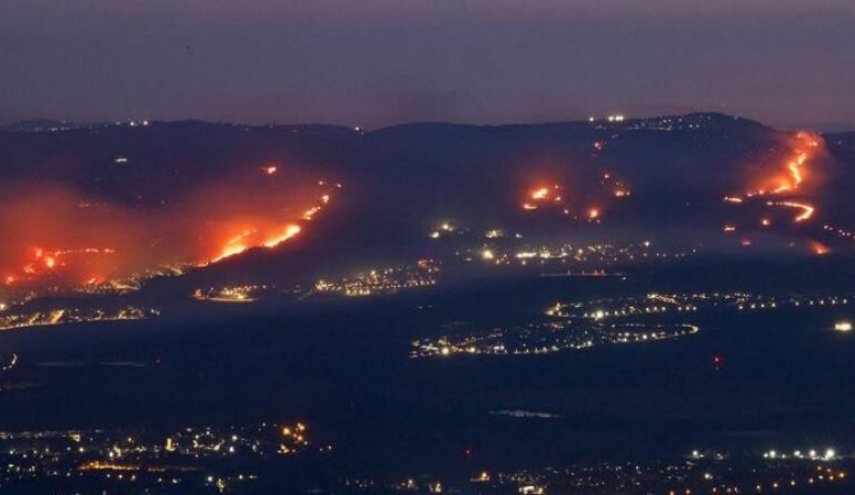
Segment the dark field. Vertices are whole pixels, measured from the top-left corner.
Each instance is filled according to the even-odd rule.
[[[846,456],[855,448],[852,336],[831,330],[834,321],[853,316],[851,307],[787,309],[755,314],[702,314],[673,317],[700,325],[701,333],[675,341],[598,347],[587,350],[535,356],[493,356],[408,359],[409,342],[451,322],[477,327],[534,316],[557,299],[583,299],[699,285],[708,291],[732,287],[752,291],[752,269],[775,275],[764,278],[766,293],[847,294],[848,273],[823,276],[823,287],[814,287],[803,272],[822,273],[826,265],[787,268],[769,264],[709,268],[679,267],[681,285],[671,281],[675,273],[630,273],[626,279],[531,278],[462,284],[456,288],[368,300],[281,305],[272,302],[253,307],[192,306],[158,320],[6,332],[0,338],[4,350],[20,353],[21,366],[6,376],[0,411],[5,429],[123,427],[153,428],[295,420],[309,421],[316,436],[335,445],[338,461],[355,470],[443,469],[468,461],[493,466],[535,465],[561,461],[682,456],[695,449],[715,449],[751,456],[771,448],[833,447]],[[556,418],[516,418],[489,413],[502,410],[549,412]],[[717,354],[724,359],[718,370],[711,361]]]

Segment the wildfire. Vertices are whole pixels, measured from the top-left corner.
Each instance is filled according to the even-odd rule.
[[[761,181],[759,188],[746,194],[747,198],[789,195],[801,191],[808,177],[808,165],[815,154],[817,149],[820,145],[820,137],[804,132],[798,132],[792,142],[792,154],[784,163],[783,170]],[[779,201],[766,201],[767,206],[774,206],[797,209],[798,213],[793,220],[798,223],[806,222],[812,219],[817,209],[814,205],[803,201],[787,199]],[[743,203],[742,198],[737,196],[727,196],[723,200],[733,203]],[[771,221],[763,219],[761,224],[765,227],[771,225]]]
[[[256,247],[273,248],[297,235],[301,231],[301,227],[296,224],[288,224],[277,233],[264,235],[256,229],[248,229],[242,231],[228,240],[223,247],[219,255],[210,260],[211,263],[215,263],[227,258],[240,254],[252,248]]]
[[[797,188],[802,184],[803,180],[801,169],[808,157],[807,153],[801,153],[796,160],[789,163],[788,165],[788,169],[793,180],[793,187]]]
[[[767,202],[767,205],[772,206],[780,206],[799,210],[800,212],[794,219],[794,221],[799,223],[807,221],[814,215],[815,209],[814,207],[808,204],[794,201],[782,201],[778,202]]]
[[[531,191],[526,195],[526,199],[522,204],[522,209],[527,211],[536,210],[539,206],[549,203],[560,204],[564,201],[560,193],[561,187],[556,184],[551,186],[541,186]]]
[[[531,193],[531,198],[535,200],[542,200],[547,198],[549,194],[549,189],[545,187],[536,190]]]
[[[264,228],[256,227],[244,229],[228,239],[218,255],[214,257],[209,261],[204,261],[200,264],[215,263],[256,247],[273,248],[291,239],[300,233],[302,229],[297,223],[286,223],[288,224]],[[304,211],[300,218],[305,221],[311,221],[322,209],[322,205],[314,205]],[[324,205],[329,204],[331,197],[328,191],[320,196],[320,203]],[[318,181],[318,185],[325,186],[325,181]]]
[[[47,277],[70,264],[92,264],[99,256],[116,254],[113,249],[91,248],[56,250],[46,250],[40,247],[34,247],[29,250],[31,256],[23,258],[17,273],[8,274],[4,280],[7,285],[36,280],[42,278]],[[84,279],[85,284],[91,277]]]
[[[628,182],[611,171],[601,170],[594,175],[585,174],[580,177],[570,178],[562,171],[552,170],[548,173],[552,176],[545,179],[541,176],[536,180],[527,181],[531,187],[524,189],[519,204],[523,211],[530,212],[537,210],[559,213],[574,220],[592,223],[599,223],[602,217],[603,208],[608,209],[616,201],[624,201],[635,193]],[[585,183],[592,180],[595,183]]]
[[[5,187],[0,193],[6,194],[4,208],[0,213],[0,231],[7,235],[7,242],[0,254],[0,284],[29,288],[97,285],[125,278],[160,273],[164,267],[205,266],[237,255],[253,248],[271,249],[294,238],[305,228],[304,222],[317,217],[323,208],[331,202],[333,191],[341,187],[338,183],[328,184],[315,178],[290,177],[285,181],[282,167],[261,167],[263,173],[240,173],[208,181],[158,210],[141,210],[107,203],[58,185],[27,184],[12,191]],[[78,209],[79,204],[95,205]]]
[[[793,155],[785,161],[784,171],[762,181],[758,189],[747,194],[750,197],[756,196],[777,195],[798,191],[806,180],[806,165],[815,152],[820,143],[819,138],[805,132],[798,132],[793,143]]]
[[[304,220],[312,220],[315,215],[316,214],[321,210],[320,206],[313,206],[305,211],[302,216],[303,221]]]
[[[212,262],[217,262],[221,260],[241,253],[249,249],[250,245],[249,238],[258,232],[255,230],[245,230],[227,241],[220,255],[213,259]]]
[[[820,256],[828,254],[829,248],[823,244],[817,241],[812,241],[810,244],[810,248],[813,253]]]
[[[278,236],[271,238],[264,242],[263,246],[267,248],[273,248],[297,235],[301,231],[301,227],[295,224],[291,224],[286,226],[282,234]]]

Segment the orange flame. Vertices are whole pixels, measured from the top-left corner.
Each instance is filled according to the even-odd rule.
[[[806,180],[807,174],[806,166],[815,153],[815,149],[820,145],[820,138],[805,132],[798,132],[792,145],[793,153],[791,157],[785,161],[784,170],[761,181],[759,187],[753,191],[746,194],[750,197],[755,196],[775,195],[799,190]]]
[[[767,205],[772,206],[780,206],[800,210],[800,212],[794,219],[794,221],[799,223],[807,221],[814,215],[815,209],[814,207],[808,204],[794,201],[782,201],[778,202],[768,202]]]
[[[303,228],[304,218],[316,218],[322,207],[330,202],[332,192],[341,186],[337,183],[329,185],[314,178],[289,177],[289,181],[282,181],[280,167],[275,178],[267,178],[269,167],[262,167],[263,173],[231,175],[220,180],[209,180],[201,187],[188,192],[161,210],[139,210],[94,200],[62,186],[34,183],[0,188],[5,207],[0,211],[0,232],[6,234],[7,243],[0,252],[0,284],[34,287],[43,286],[68,287],[84,284],[98,284],[124,277],[160,273],[165,266],[177,270],[185,266],[204,266],[239,254],[253,248],[273,248],[296,237]]]
[[[810,244],[810,248],[813,253],[820,256],[824,255],[829,253],[829,248],[823,244],[817,241],[812,241]]]

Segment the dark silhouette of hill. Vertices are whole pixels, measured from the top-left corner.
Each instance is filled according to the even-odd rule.
[[[433,253],[425,234],[441,219],[452,219],[475,230],[497,226],[512,230],[523,227],[546,236],[572,236],[592,227],[582,222],[571,222],[558,210],[529,215],[519,207],[530,189],[540,184],[560,183],[575,213],[594,203],[607,213],[598,233],[655,232],[665,233],[690,228],[719,229],[723,195],[747,190],[750,170],[779,163],[788,154],[787,135],[758,122],[717,113],[697,113],[613,122],[608,121],[489,126],[430,123],[405,124],[368,132],[335,125],[283,125],[253,126],[191,121],[150,123],[146,126],[100,125],[49,132],[31,132],[50,123],[7,128],[0,132],[0,176],[6,184],[47,182],[65,184],[107,201],[133,208],[157,210],[178,201],[186,191],[236,172],[254,173],[266,164],[276,164],[291,173],[343,182],[342,193],[302,234],[299,242],[283,245],[273,251],[253,252],[207,269],[209,273],[240,271],[248,274],[279,275],[329,271],[377,261],[410,260]],[[831,153],[821,165],[833,179],[851,177],[854,139],[851,134],[829,135]],[[827,184],[833,218],[844,218],[851,209],[847,193],[836,180]],[[631,196],[618,201],[613,196],[615,186],[604,177],[631,191]]]

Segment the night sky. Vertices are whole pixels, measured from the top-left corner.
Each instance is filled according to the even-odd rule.
[[[855,123],[855,0],[653,0],[647,1],[581,0],[1,0],[0,5],[0,124],[34,117],[94,121],[138,118],[211,120],[256,123],[324,122],[374,127],[410,121],[434,120],[487,123],[565,120],[620,111],[632,116],[703,110],[725,111],[779,125]]]

